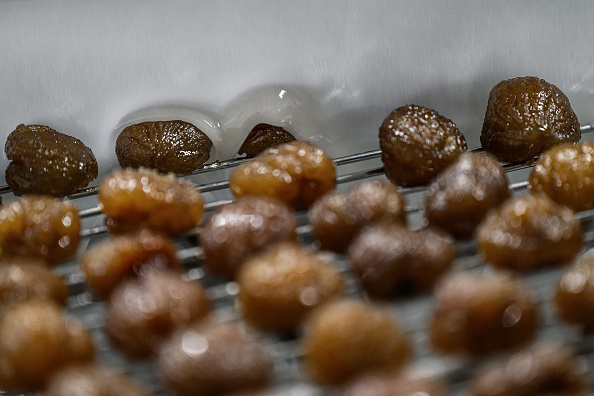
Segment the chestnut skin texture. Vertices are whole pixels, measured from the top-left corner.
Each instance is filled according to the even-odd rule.
[[[429,329],[430,343],[436,351],[447,354],[455,354],[484,355],[504,349],[522,345],[530,341],[535,337],[538,326],[537,302],[531,291],[520,281],[510,277],[464,273],[460,273],[442,280],[435,290],[435,306]]]
[[[581,137],[580,125],[567,97],[556,86],[536,77],[519,77],[502,81],[493,87],[490,93],[480,138],[483,148],[494,155],[500,160],[508,162],[519,162],[532,161],[534,157],[557,144],[567,142],[578,142]]]
[[[264,123],[261,123],[254,126],[244,141],[238,152],[239,156],[245,154],[247,158],[252,158],[256,156],[266,149],[296,140],[294,136],[283,128]]]
[[[316,307],[342,295],[343,287],[343,281],[341,276],[331,264],[319,258],[296,243],[287,242],[278,245],[268,251],[253,257],[245,262],[240,271],[237,280],[240,290],[237,300],[242,315],[247,322],[259,328],[267,330],[291,330],[301,323],[306,316]]]
[[[122,168],[146,168],[155,169],[162,173],[190,174],[196,170],[201,169],[210,156],[213,144],[209,137],[194,125],[179,120],[171,121],[148,121],[128,126],[121,131],[116,140],[115,152],[119,163]]]
[[[576,144],[569,143],[556,145],[540,155],[528,179],[530,192],[534,194],[544,193],[554,201],[569,207],[577,212],[594,208],[594,142],[590,141]]]
[[[232,193],[237,197],[248,195],[266,196],[278,199],[298,210],[309,208],[318,198],[335,189],[336,182],[336,167],[331,159],[322,149],[303,141],[293,141],[265,150],[252,160],[242,164],[232,173],[229,182]]]
[[[200,244],[205,254],[204,265],[206,269],[212,273],[229,278],[234,278],[244,261],[250,257],[265,250],[278,243],[286,241],[296,241],[297,237],[296,230],[297,222],[293,210],[281,201],[270,197],[246,196],[237,199],[221,208],[211,216],[206,223],[202,232]]]
[[[490,210],[499,206],[510,197],[507,179],[504,169],[495,158],[489,155],[470,152],[465,152],[458,157],[455,162],[438,175],[429,185],[425,195],[424,205],[426,218],[430,224],[441,228],[462,239],[472,237],[476,228],[483,220]]]
[[[85,187],[98,176],[98,167],[97,162],[90,148],[84,145],[80,140],[56,131],[44,125],[26,125],[21,124],[8,136],[5,147],[5,152],[7,159],[12,161],[6,170],[6,181],[16,195],[34,194],[58,197],[64,197],[72,194]]]
[[[165,383],[177,396],[213,396],[235,392],[248,391],[264,387],[271,380],[273,367],[271,357],[267,350],[238,328],[229,324],[221,324],[214,321],[206,321],[202,323],[196,323],[187,328],[178,330],[165,342],[160,351],[158,362],[159,372]]]
[[[483,255],[486,261],[496,267],[521,272],[525,272],[548,266],[561,266],[567,264],[580,253],[583,242],[582,229],[579,221],[572,210],[565,206],[556,203],[546,196],[525,194],[507,201],[496,210],[490,213],[477,230],[476,236],[479,250]]]
[[[517,352],[499,361],[495,364],[479,373],[474,382],[474,396],[531,396],[552,395],[581,396],[586,394],[584,377],[578,360],[569,349],[559,344],[544,344],[542,345],[535,345]]]
[[[46,196],[29,195],[11,202],[0,208],[0,257],[5,258],[17,256],[40,259],[52,264],[68,259],[75,255],[79,247],[81,226],[78,208],[68,200],[60,200]]]
[[[79,321],[65,317],[61,307],[49,300],[34,299],[23,301],[11,306],[0,317],[0,382],[0,386],[3,390],[24,392],[38,391],[44,388],[49,378],[61,368],[67,365],[91,361],[95,354],[95,349],[91,335]]]
[[[174,236],[187,232],[198,224],[204,213],[204,203],[200,193],[192,183],[183,180],[177,179],[171,174],[167,175],[159,174],[154,170],[129,168],[116,170],[102,180],[98,196],[101,209],[106,216],[106,224],[110,232],[116,233],[127,232],[141,227],[145,227]]]
[[[337,385],[342,384],[364,371],[392,367],[397,368],[402,367],[409,357],[411,347],[403,329],[393,316],[376,305],[355,300],[340,300],[327,303],[312,312],[305,324],[304,335],[301,340],[305,357],[304,365],[310,377],[318,383]]]
[[[379,130],[379,140],[385,172],[389,180],[396,185],[405,187],[425,185],[450,164],[463,152],[467,150],[466,140],[457,127],[452,121],[442,116],[434,110],[419,105],[407,105],[396,109],[384,120]]]

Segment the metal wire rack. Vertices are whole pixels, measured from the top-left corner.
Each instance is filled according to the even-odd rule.
[[[203,251],[195,242],[203,227],[199,226],[174,241],[178,257],[184,265],[184,275],[187,280],[202,282],[213,303],[215,313],[223,320],[233,322],[251,332],[268,348],[274,359],[275,373],[271,394],[302,396],[332,395],[334,391],[311,384],[302,372],[299,338],[258,332],[245,326],[235,310],[234,300],[238,290],[238,284],[212,277],[202,269]],[[428,344],[425,330],[432,311],[432,297],[427,294],[391,300],[387,305],[406,327],[412,340],[415,353],[411,365],[425,375],[445,377],[450,384],[453,395],[466,395],[476,367],[485,363],[485,359],[477,361],[465,358],[439,356],[432,352]],[[99,353],[99,361],[105,365],[128,374],[144,383],[152,395],[168,395],[159,380],[150,361],[130,362],[109,346],[103,330],[104,304],[94,299],[78,266],[77,258],[55,266],[55,271],[65,279],[71,291],[66,312],[79,318],[92,331]],[[542,318],[539,339],[565,342],[574,349],[587,373],[590,387],[594,390],[594,338],[582,335],[578,330],[560,323],[551,305],[552,292],[563,269],[548,269],[523,276],[525,282],[533,289],[538,297]],[[204,168],[185,178],[194,183],[205,198],[205,219],[216,210],[233,199],[228,187],[228,173],[246,159],[209,163]],[[334,159],[338,171],[337,182],[339,190],[349,190],[355,182],[375,178],[385,178],[380,159],[381,150],[374,150]],[[82,226],[79,256],[95,243],[106,237],[106,230],[103,224],[104,218],[97,201],[98,186],[93,186],[80,191],[68,198],[79,206]],[[454,264],[454,271],[488,271],[476,248],[473,240],[457,242],[457,257]],[[424,224],[423,207],[424,187],[400,189],[407,199],[407,216],[412,227]],[[367,298],[352,274],[347,258],[328,252],[320,252],[334,263],[345,279],[347,295]],[[530,164],[504,164],[512,193],[520,193],[527,188],[527,177],[532,167]],[[594,210],[578,213],[584,229],[584,250],[594,247]],[[307,219],[307,212],[299,212],[297,216],[299,226],[297,230],[301,243],[316,248]],[[594,125],[588,124],[581,127],[584,140],[593,137]],[[8,186],[1,186],[0,192],[8,200],[15,199]],[[0,390],[1,395],[11,395]]]

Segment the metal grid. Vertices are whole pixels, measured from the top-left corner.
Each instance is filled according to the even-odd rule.
[[[185,279],[198,282],[205,286],[213,304],[215,316],[243,327],[263,343],[271,352],[275,365],[275,372],[271,394],[313,396],[332,394],[332,390],[311,384],[301,370],[301,356],[298,337],[285,337],[248,328],[237,314],[234,303],[238,288],[237,284],[212,277],[202,269],[203,252],[196,242],[202,229],[200,225],[188,233],[174,240],[178,256],[184,266]],[[486,363],[487,359],[472,360],[468,358],[439,356],[432,352],[426,337],[427,323],[432,313],[432,299],[429,294],[389,300],[386,305],[397,316],[409,333],[415,353],[411,365],[423,374],[444,376],[451,385],[452,395],[468,395],[468,386],[477,368]],[[53,268],[64,278],[71,290],[66,312],[79,318],[91,331],[96,341],[99,362],[139,379],[153,395],[167,395],[150,361],[131,362],[111,348],[103,331],[104,303],[94,299],[74,258]],[[551,303],[552,293],[563,269],[548,269],[523,276],[523,280],[533,289],[539,299],[541,323],[538,339],[562,341],[573,347],[587,373],[590,388],[594,389],[594,337],[584,336],[576,329],[559,323]],[[199,171],[185,178],[195,184],[205,199],[205,215],[202,223],[217,209],[233,199],[228,187],[228,177],[231,171],[246,159],[211,163]],[[385,178],[380,159],[381,151],[375,150],[334,159],[338,169],[337,190],[347,191],[357,182],[374,178]],[[104,217],[99,208],[97,200],[98,186],[92,186],[68,197],[79,206],[82,224],[81,239],[78,256],[82,255],[89,247],[107,236],[103,222]],[[473,240],[457,242],[457,256],[453,271],[489,271],[477,250]],[[407,216],[412,228],[424,225],[423,210],[424,187],[400,189],[407,199]],[[347,295],[367,298],[352,273],[347,258],[328,252],[321,252],[327,259],[331,260],[344,277]],[[527,187],[527,178],[532,166],[504,164],[512,193],[522,193]],[[584,250],[594,247],[594,210],[577,214],[584,228]],[[297,230],[301,244],[316,248],[307,219],[307,212],[299,212],[297,216],[299,226]],[[593,137],[587,134],[594,132],[594,125],[586,125],[581,127],[584,140]],[[7,202],[15,198],[7,186],[2,186],[0,192]],[[12,394],[0,391],[4,396]]]

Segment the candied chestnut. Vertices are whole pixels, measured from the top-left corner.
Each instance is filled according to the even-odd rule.
[[[114,290],[110,299],[110,304],[105,319],[105,330],[112,344],[129,356],[138,358],[148,356],[157,350],[159,346],[175,329],[187,326],[191,323],[205,317],[210,312],[210,303],[203,288],[198,284],[184,281],[180,274],[164,271],[150,274],[146,277],[128,281]]]
[[[103,179],[98,194],[100,205],[103,211],[108,218],[106,223],[110,231],[115,233],[134,229],[143,226],[172,235],[177,235],[188,231],[197,225],[204,212],[204,204],[201,195],[193,184],[176,178],[171,175],[162,175],[153,170],[141,169],[126,169],[115,171]]]
[[[412,231],[401,225],[382,223],[364,228],[354,241],[348,251],[348,256],[354,271],[367,293],[375,297],[388,297],[400,293],[405,293],[425,291],[431,288],[436,280],[444,274],[451,266],[456,254],[454,241],[450,236],[436,229],[423,229],[416,231]]]
[[[559,282],[556,289],[554,300],[559,316],[566,322],[583,326],[585,332],[589,333],[594,331],[594,257],[591,253],[587,253],[581,258],[579,263],[564,273]]]
[[[375,305],[354,300],[341,300],[327,303],[314,310],[306,322],[305,331],[302,341],[305,354],[305,366],[310,376],[316,381],[323,384],[340,384],[367,370],[391,367],[398,368],[404,364],[410,353],[410,346],[404,331],[393,316]]]
[[[379,130],[379,140],[385,172],[388,179],[398,186],[412,186],[425,185],[450,164],[463,152],[467,149],[466,140],[453,122],[439,114],[434,110],[415,105],[408,105],[396,109],[384,120]]]
[[[540,155],[529,177],[529,188],[532,193],[544,193],[554,201],[572,208],[576,212],[594,208],[594,142],[590,141],[575,145],[570,143],[557,145],[549,149]]]
[[[322,149],[303,141],[294,141],[275,147],[267,149],[250,161],[239,166],[232,174],[229,182],[231,190],[235,196],[253,195],[274,197],[298,209],[308,208],[318,198],[334,189],[336,184],[336,168],[333,162]]]
[[[547,344],[535,346],[519,351],[490,367],[478,375],[474,385],[474,396],[526,396],[557,395],[578,396],[585,395],[585,390],[583,374],[579,363],[570,350],[558,344]]]
[[[506,348],[518,346],[531,341],[537,333],[538,315],[536,301],[531,291],[521,282],[512,278],[490,275],[457,274],[448,278],[439,284],[435,292],[435,307],[429,330],[431,343],[437,351],[445,353],[466,353],[474,355],[481,355]]]
[[[387,182],[369,181],[358,185],[347,194],[335,192],[329,193],[315,202],[308,214],[313,234],[322,249],[343,253],[347,250],[352,240],[362,228],[366,225],[378,222],[391,222],[406,224],[405,202],[403,197],[393,185]]]
[[[450,394],[444,382],[437,378],[425,378],[414,374],[409,371],[401,373],[397,370],[374,370],[376,371],[366,372],[349,382],[340,392],[340,396],[391,396],[395,395],[416,396],[446,396]]]
[[[52,376],[44,392],[44,396],[148,396],[148,392],[139,384],[135,381],[121,374],[117,374],[99,366],[92,364],[69,366],[60,370]]]
[[[0,257],[21,256],[35,258],[44,260],[51,264],[67,259],[76,254],[80,240],[80,220],[77,206],[66,200],[62,201],[44,196],[26,196],[5,205],[0,209]]]
[[[95,350],[91,336],[79,321],[65,317],[61,308],[52,301],[33,299],[20,302],[7,308],[0,317],[0,382],[0,387],[6,391],[35,391],[43,389],[50,376],[66,365],[91,361],[94,356]]]
[[[69,294],[68,288],[62,279],[46,266],[44,261],[33,259],[19,258],[0,263],[0,307],[9,304],[28,299],[47,299],[52,300],[60,305],[64,305]]]
[[[581,135],[580,126],[577,118],[571,107],[568,99],[558,87],[536,77],[518,77],[502,81],[493,87],[490,93],[480,138],[483,148],[492,153],[501,160],[509,162],[518,162],[531,161],[535,156],[557,144],[565,142],[579,142]]]
[[[162,377],[167,386],[179,396],[212,396],[234,392],[261,388],[268,382],[272,374],[272,360],[265,348],[253,340],[246,334],[234,326],[207,321],[176,332],[169,340],[164,343],[159,354],[158,365]]]
[[[535,196],[531,195],[524,195],[509,200],[495,211],[491,212],[477,230],[477,236],[478,246],[486,261],[497,267],[520,271],[528,271],[546,266],[557,265],[564,265],[573,259],[581,250],[583,240],[581,227],[579,221],[571,209],[554,202],[544,195]]]
[[[247,158],[252,158],[256,156],[266,149],[296,140],[294,136],[283,128],[265,123],[260,123],[253,127],[240,148],[238,154],[242,155],[245,154]]]
[[[209,158],[213,143],[208,136],[194,125],[180,120],[171,121],[147,121],[128,126],[121,131],[116,140],[115,152],[119,163],[123,168],[137,168],[141,167],[155,169],[162,173],[189,174],[196,170],[200,169]]]
[[[272,330],[288,330],[297,326],[312,309],[342,294],[343,282],[339,273],[328,263],[296,244],[287,242],[280,244],[266,252],[255,256],[245,262],[238,275],[237,279],[240,289],[238,300],[242,315],[247,322],[260,328]]]
[[[8,136],[5,147],[6,158],[12,161],[6,170],[6,181],[16,195],[33,194],[38,194],[62,197],[75,193],[80,189],[87,186],[89,182],[97,178],[98,174],[97,162],[91,150],[82,143],[79,139],[63,134],[43,125],[30,125],[26,126],[21,124]]]
[[[169,268],[178,268],[180,264],[177,258],[175,249],[171,242],[165,237],[146,229],[142,229],[134,233],[115,236],[101,242],[87,250],[80,260],[80,267],[89,285],[95,294],[102,299],[107,299],[118,284],[129,278]]]
[[[205,225],[201,235],[201,246],[205,254],[204,265],[210,272],[230,278],[234,278],[241,264],[251,256],[283,241],[295,241],[297,237],[296,230],[297,223],[292,209],[280,201],[268,197],[244,196],[224,206],[211,216]]]
[[[489,155],[467,152],[459,156],[454,163],[441,173],[430,183],[425,196],[425,215],[429,223],[448,231],[458,238],[468,238],[472,236],[476,228],[482,221],[490,210],[497,207],[510,197],[506,175],[498,161]]]

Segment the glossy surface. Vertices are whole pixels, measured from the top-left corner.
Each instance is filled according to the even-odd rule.
[[[529,188],[532,193],[544,193],[555,201],[571,208],[575,211],[582,211],[594,208],[594,142],[584,142],[576,145],[572,144],[560,144],[542,153],[537,160],[529,178]]]
[[[581,367],[581,363],[568,348],[557,344],[544,344],[534,346],[517,352],[499,361],[479,374],[475,381],[473,393],[476,396],[534,396],[547,395],[584,396],[588,394],[585,388],[583,371]]]
[[[78,209],[73,203],[42,196],[27,196],[4,205],[0,210],[0,257],[22,256],[40,259],[51,263],[55,263],[69,258],[76,254],[80,240],[80,221]]]
[[[116,139],[115,152],[119,163],[122,168],[130,167],[135,168],[143,167],[157,170],[162,173],[189,174],[201,168],[209,158],[213,142],[199,129],[194,125],[178,120],[173,121],[165,121],[145,122],[129,126],[123,129]]]
[[[408,105],[396,109],[385,118],[379,130],[379,142],[382,153],[382,160],[388,179],[397,186],[412,186],[425,185],[450,164],[463,152],[467,149],[466,140],[454,122],[442,116],[434,110],[422,106]]]
[[[343,254],[348,248],[352,240],[363,227],[369,224],[380,222],[390,222],[406,224],[405,202],[404,198],[392,184],[375,180],[362,183],[357,185],[348,193],[341,193],[335,192],[327,194],[314,203],[308,214],[314,236],[319,243],[321,249],[331,250]]]
[[[562,266],[568,263],[581,252],[583,240],[582,231],[579,221],[572,210],[554,202],[544,195],[535,196],[527,194],[507,201],[495,211],[491,212],[477,230],[476,236],[479,249],[486,261],[497,267],[509,269],[516,271],[528,271],[552,265]]]
[[[64,281],[50,269],[46,267],[46,265],[43,261],[32,259],[13,259],[0,263],[0,311],[6,305],[29,299],[46,299],[51,300],[60,305],[65,305],[69,292],[68,288]]]
[[[176,250],[172,243],[165,237],[148,230],[140,230],[134,233],[115,236],[93,246],[84,253],[80,260],[80,267],[88,284],[96,296],[102,299],[107,299],[119,284],[131,278],[148,275],[153,272],[168,269],[175,269],[181,267],[176,255]]]
[[[237,299],[240,313],[247,322],[265,330],[289,330],[295,328],[316,307],[342,295],[343,287],[343,278],[329,262],[323,260],[296,244],[292,243],[283,243],[262,254],[255,256],[244,263],[237,277],[240,292]]]
[[[6,169],[6,181],[16,195],[33,194],[41,194],[62,197],[72,194],[84,187],[98,176],[98,165],[92,151],[77,138],[63,134],[43,125],[24,125],[20,124],[8,137],[5,146],[6,158],[12,161]]]
[[[105,318],[105,330],[112,344],[118,349],[130,357],[139,358],[146,357],[157,351],[159,347],[176,329],[185,327],[206,317],[210,311],[210,304],[205,291],[200,284],[187,282],[177,273],[161,271],[144,277],[129,281],[121,285],[112,293],[109,306]]]
[[[594,258],[590,253],[586,253],[581,259],[579,263],[566,271],[560,279],[555,291],[554,302],[557,309],[557,313],[565,322],[582,327],[588,333],[594,331],[594,289]]]
[[[194,185],[186,181],[175,178],[171,175],[162,175],[153,170],[141,169],[137,170],[127,169],[116,170],[102,180],[98,195],[101,208],[103,212],[107,217],[106,224],[111,232],[129,231],[144,226],[166,234],[175,235],[187,232],[198,224],[204,212],[204,204],[201,195]]]
[[[535,337],[538,327],[538,312],[535,295],[520,281],[502,276],[471,274],[456,274],[442,281],[435,290],[435,306],[429,329],[430,343],[437,352],[451,354],[485,355],[502,349],[519,346],[530,341]]]
[[[249,158],[255,157],[267,148],[277,146],[281,144],[296,140],[294,136],[281,127],[274,126],[269,124],[261,123],[253,127],[242,144],[238,152],[239,155],[244,155]]]
[[[232,174],[229,182],[231,190],[235,196],[254,195],[274,197],[298,209],[304,209],[310,206],[319,198],[334,189],[336,184],[336,166],[323,150],[309,143],[302,141],[295,141],[273,148],[267,149],[251,161],[240,165]]]
[[[60,306],[50,301],[44,300],[29,300],[14,305],[5,311],[0,318],[0,383],[4,391],[36,391],[42,389],[52,374],[56,372],[65,365],[91,361],[94,357],[95,350],[91,336],[79,321],[65,317]]]
[[[436,378],[424,378],[406,371],[402,373],[398,370],[372,371],[361,375],[346,385],[338,394],[341,396],[392,396],[396,395],[401,396],[446,396],[451,394],[444,382]]]
[[[195,324],[188,328],[177,332],[164,344],[159,355],[158,366],[159,372],[167,386],[179,396],[212,396],[262,387],[268,382],[272,374],[272,361],[268,352],[259,344],[233,325],[208,322]]]
[[[499,162],[489,155],[467,152],[460,155],[457,160],[435,178],[429,185],[425,195],[425,216],[430,224],[441,228],[460,238],[471,238],[476,228],[486,216],[489,211],[497,207],[510,197],[507,178],[504,171]]]
[[[314,311],[306,322],[304,335],[301,341],[305,355],[304,366],[310,377],[317,382],[324,384],[340,384],[369,369],[403,366],[411,352],[408,340],[401,325],[397,323],[395,318],[377,306],[354,300],[344,300],[326,304]]]
[[[348,257],[354,272],[359,279],[364,290],[370,295],[376,297],[389,297],[396,294],[422,292],[430,290],[436,281],[451,267],[456,254],[456,250],[453,238],[441,231],[434,229],[424,229],[413,231],[397,224],[387,224],[383,223],[367,227],[355,238],[348,251]]]
[[[568,98],[556,86],[536,77],[519,77],[502,81],[493,87],[489,95],[485,117],[481,133],[481,141],[482,147],[503,161],[512,162],[531,161],[535,156],[557,144],[564,142],[576,142],[580,140],[581,135],[579,122],[571,107]]]
[[[237,199],[221,208],[209,218],[202,231],[200,243],[205,255],[204,264],[206,269],[213,273],[230,278],[234,278],[242,263],[253,255],[267,249],[277,243],[285,241],[296,241],[297,237],[296,230],[297,223],[293,210],[282,202],[272,198],[265,197],[245,196]]]
[[[56,374],[52,376],[44,392],[44,396],[148,396],[149,394],[146,390],[135,381],[122,374],[118,374],[96,365],[90,364],[88,365],[78,365],[72,366],[62,369]]]

